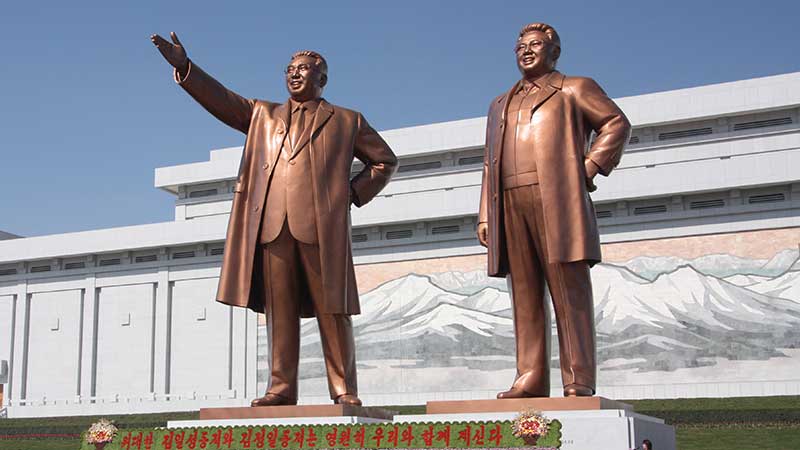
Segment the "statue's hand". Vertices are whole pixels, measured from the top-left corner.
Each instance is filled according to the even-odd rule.
[[[188,69],[189,60],[186,52],[175,33],[171,31],[170,35],[173,42],[171,43],[157,34],[151,35],[151,40],[158,49],[163,57],[175,68],[182,74],[185,75]]]
[[[599,172],[599,166],[594,163],[591,159],[585,158],[584,162],[585,164],[586,177],[585,181],[588,192],[594,192],[597,188],[593,181],[595,177]]]
[[[480,222],[477,227],[477,234],[479,242],[483,247],[488,247],[488,224],[485,222]]]

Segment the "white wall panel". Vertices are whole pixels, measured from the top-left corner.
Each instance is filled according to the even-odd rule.
[[[127,266],[124,270],[97,274],[96,279],[96,287],[116,286],[134,284],[140,284],[153,283],[157,281],[158,269],[152,267],[144,269],[135,269]]]
[[[108,397],[116,394],[125,395],[145,394],[150,392],[151,384],[151,361],[152,353],[154,290],[153,284],[143,284],[112,287],[105,287],[100,290],[98,302],[98,317],[96,387],[95,395],[99,397]]]
[[[32,294],[30,300],[27,365],[26,399],[36,401],[45,396],[48,400],[63,399],[73,399],[77,395],[78,387],[81,314],[81,290],[63,291]]]
[[[172,290],[170,369],[170,393],[196,392],[206,394],[226,392],[229,388],[231,307],[219,303],[214,300],[218,281],[217,277],[207,279],[175,281]]]
[[[228,214],[232,206],[232,201],[217,201],[219,202],[207,203],[202,203],[186,205],[185,217],[192,218],[212,215],[221,214]]]
[[[221,266],[221,261],[215,261],[200,264],[196,263],[171,267],[169,274],[169,281],[175,281],[192,280],[199,281],[199,279],[214,278],[217,280],[220,274]],[[216,294],[216,282],[215,280],[213,292],[211,292],[210,296],[213,300]]]
[[[9,295],[0,296],[0,360],[5,360],[10,362],[11,356],[12,337],[14,332],[12,327],[13,317],[13,310],[14,296]]]
[[[54,276],[50,273],[46,273],[42,274],[36,274],[47,278],[30,280],[28,283],[28,292],[33,293],[40,293],[61,291],[78,290],[82,289],[84,287],[85,279],[83,276]]]

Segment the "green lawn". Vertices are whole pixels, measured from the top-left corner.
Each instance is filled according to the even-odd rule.
[[[0,440],[0,449],[5,450],[76,450],[80,448],[81,444],[80,439],[22,439],[18,440]]]
[[[669,423],[676,426],[678,450],[746,450],[750,449],[767,450],[800,449],[800,396],[712,399],[636,400],[624,402],[632,404],[637,412],[663,418]],[[12,435],[42,433],[81,433],[98,417],[66,417],[62,418],[20,419],[0,419],[0,435]],[[197,411],[191,412],[109,416],[121,428],[138,428],[164,426],[168,420],[185,420],[197,418]],[[0,450],[77,450],[81,444],[79,439],[0,439]],[[410,406],[390,406],[384,407],[402,414],[422,414],[425,410],[424,405]]]
[[[800,450],[800,426],[780,428],[766,427],[736,428],[731,427],[711,428],[680,428],[676,430],[678,449],[684,450]]]

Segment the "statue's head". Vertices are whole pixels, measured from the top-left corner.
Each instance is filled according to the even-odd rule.
[[[292,56],[290,64],[285,69],[287,88],[292,99],[302,102],[318,98],[322,95],[323,89],[327,82],[327,64],[324,58],[319,53],[312,51],[305,50],[297,52]]]
[[[524,78],[534,79],[555,69],[556,64],[561,52],[560,39],[556,31],[552,26],[542,23],[532,23],[523,27],[520,32],[515,49],[517,65]]]

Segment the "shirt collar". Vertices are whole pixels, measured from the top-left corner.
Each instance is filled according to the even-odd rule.
[[[314,114],[319,105],[321,99],[315,99],[304,102],[298,102],[290,98],[291,112],[294,113],[301,107],[299,106],[304,106],[309,112]]]
[[[519,84],[518,88],[516,92],[525,91],[523,92],[528,92],[534,87],[541,88],[545,83],[547,77],[549,77],[552,72],[547,73],[542,75],[533,81],[528,80],[523,78]]]

